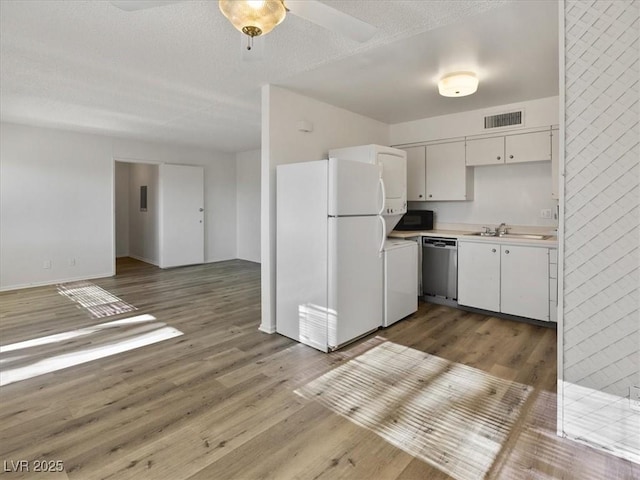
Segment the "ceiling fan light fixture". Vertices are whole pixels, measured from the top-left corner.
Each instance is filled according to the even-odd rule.
[[[223,14],[237,30],[251,37],[267,34],[276,26],[284,20],[287,10],[282,0],[219,0],[219,8]]]
[[[476,92],[478,87],[478,80],[477,75],[473,72],[456,72],[443,76],[438,83],[438,88],[440,95],[448,97],[460,97],[470,95]]]

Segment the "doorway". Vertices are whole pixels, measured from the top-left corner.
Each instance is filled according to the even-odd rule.
[[[116,258],[130,257],[159,267],[159,249],[159,165],[155,164],[115,161],[115,230]]]
[[[191,265],[204,263],[204,172],[202,167],[194,166],[147,163],[116,160],[114,169],[115,211],[115,233],[116,259],[128,257],[163,268]]]

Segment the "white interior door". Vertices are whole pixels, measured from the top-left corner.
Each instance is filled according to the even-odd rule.
[[[166,268],[187,265],[200,264],[204,262],[204,176],[203,167],[164,164],[160,166],[160,268]]]

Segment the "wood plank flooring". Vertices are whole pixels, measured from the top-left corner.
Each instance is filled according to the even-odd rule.
[[[260,320],[260,268],[258,264],[237,260],[164,271],[129,258],[117,261],[118,276],[92,282],[139,309],[133,313],[98,319],[58,293],[55,286],[0,293],[0,343],[4,345],[95,325],[133,315],[148,314],[183,332],[183,336],[8,385],[0,390],[0,456],[3,478],[189,480],[202,479],[443,479],[452,477],[396,448],[373,433],[294,393],[296,389],[381,342],[376,336],[485,371],[493,376],[526,384],[535,388],[486,478],[505,479],[627,479],[640,478],[639,466],[555,436],[556,332],[551,329],[424,303],[415,315],[328,356],[276,334],[268,335],[257,331]],[[33,473],[34,460],[63,461],[64,472]],[[29,460],[30,471],[8,471],[21,460]]]

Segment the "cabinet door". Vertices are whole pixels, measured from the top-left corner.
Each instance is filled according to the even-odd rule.
[[[478,139],[467,140],[466,145],[466,166],[472,166],[502,164],[504,163],[504,136],[499,137]]]
[[[559,134],[559,130],[552,130],[551,147],[551,166],[552,170],[551,174],[552,186],[551,192],[552,199],[559,199]]]
[[[537,161],[551,160],[551,140],[550,131],[530,133],[523,134],[505,136],[505,143],[506,163],[515,163]]]
[[[500,311],[500,248],[497,244],[465,242],[459,241],[458,246],[458,304],[494,311]]]
[[[549,321],[549,261],[548,248],[502,245],[501,250],[501,312],[534,319]]]
[[[430,145],[426,147],[426,187],[427,201],[450,200],[466,200],[472,197],[469,191],[469,179],[467,169],[465,162],[465,142],[453,142],[444,144]]]
[[[403,148],[407,153],[407,201],[425,201],[426,197],[426,152],[424,146]]]

